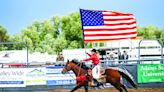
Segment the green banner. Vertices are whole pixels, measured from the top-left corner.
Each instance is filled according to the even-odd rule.
[[[144,65],[140,64],[142,65],[138,65],[138,72],[137,70],[138,74],[138,83],[142,83],[155,82],[164,82],[164,64],[142,64]]]

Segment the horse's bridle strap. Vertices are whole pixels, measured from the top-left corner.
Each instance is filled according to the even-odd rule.
[[[72,68],[73,69],[76,67],[80,64],[82,63],[78,63],[77,65]],[[68,69],[66,67],[65,69],[68,71]]]

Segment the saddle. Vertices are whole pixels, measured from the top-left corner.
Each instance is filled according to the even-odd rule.
[[[80,82],[81,81],[92,81],[93,77],[92,76],[92,70],[90,70],[92,69],[88,70],[87,74],[82,76],[77,77],[76,80]],[[104,82],[105,78],[106,78],[104,74],[105,74],[105,70],[103,69],[101,69],[100,74],[99,80],[98,78],[97,81],[100,82]]]
[[[92,72],[92,70],[93,66],[88,66],[84,63],[82,61],[81,65],[81,69],[82,68],[87,70],[87,74],[85,75],[79,76],[75,79],[79,82],[89,81],[89,82],[93,81]],[[106,70],[102,69],[101,68],[100,75],[99,79],[95,79],[99,82],[104,82],[105,78],[104,73],[105,75],[105,71]],[[75,61],[75,60],[74,59],[74,61]],[[80,64],[79,63],[79,65],[80,65]]]

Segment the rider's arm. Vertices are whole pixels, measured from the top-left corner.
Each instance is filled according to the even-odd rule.
[[[87,52],[86,53],[87,55],[91,57],[92,55]]]
[[[87,58],[82,61],[85,61],[93,60],[93,59],[92,55],[90,58]]]
[[[88,61],[93,59],[91,58],[86,58],[88,59],[84,59],[84,61]]]

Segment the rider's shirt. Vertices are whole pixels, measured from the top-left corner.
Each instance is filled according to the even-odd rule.
[[[86,53],[90,58],[84,59],[84,61],[87,61],[92,60],[92,62],[94,65],[98,65],[100,62],[99,58],[96,53],[92,54]]]

